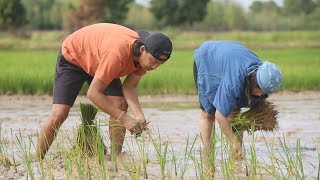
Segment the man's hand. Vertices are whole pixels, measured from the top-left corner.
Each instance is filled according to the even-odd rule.
[[[140,137],[143,130],[144,131],[148,129],[147,124],[148,126],[149,122],[148,123],[144,117],[142,118],[138,118],[136,119],[140,122],[141,126],[141,132],[139,133],[135,133],[136,138],[137,137]]]
[[[125,128],[131,132],[132,133],[137,134],[141,134],[142,130],[142,124],[137,120],[127,115],[122,119],[122,122]]]
[[[140,118],[139,117],[135,119],[138,120],[140,122],[142,129],[142,130],[146,130],[147,129],[147,125],[150,123],[147,121],[146,120],[144,117]]]

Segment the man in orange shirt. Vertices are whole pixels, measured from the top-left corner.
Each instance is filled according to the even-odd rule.
[[[87,81],[90,85],[87,94],[88,98],[102,111],[110,115],[110,124],[122,123],[123,127],[119,127],[109,126],[111,140],[114,142],[116,156],[121,153],[123,143],[126,129],[135,134],[140,134],[147,122],[139,103],[136,88],[141,78],[147,71],[154,70],[160,65],[170,58],[172,50],[172,44],[169,38],[161,33],[156,33],[152,34],[142,31],[138,33],[130,29],[116,24],[101,23],[84,27],[73,33],[66,38],[62,44],[62,48],[58,56],[57,61],[53,94],[53,105],[52,110],[47,120],[40,131],[37,149],[37,157],[42,160],[53,141],[57,131],[68,116],[70,110],[84,82]],[[126,112],[129,105],[134,117],[129,116]],[[120,77],[126,76],[122,85]]]

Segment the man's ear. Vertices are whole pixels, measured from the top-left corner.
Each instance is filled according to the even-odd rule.
[[[146,51],[145,45],[143,45],[140,47],[140,51],[141,55],[144,51]]]

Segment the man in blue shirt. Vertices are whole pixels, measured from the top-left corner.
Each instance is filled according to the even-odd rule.
[[[221,129],[228,141],[232,154],[239,158],[241,157],[242,135],[235,135],[232,131],[229,121],[237,115],[242,107],[251,107],[260,102],[273,92],[277,91],[282,81],[282,75],[280,69],[274,64],[268,61],[262,62],[254,53],[239,42],[229,41],[206,41],[194,52],[195,63],[194,61],[194,75],[200,103],[200,107],[202,110],[200,121],[200,130],[201,136],[205,149],[205,153],[209,152],[211,145],[211,133],[214,126],[215,119],[217,120]]]

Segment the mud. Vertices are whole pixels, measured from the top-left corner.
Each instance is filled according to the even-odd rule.
[[[317,177],[319,163],[320,141],[320,92],[307,92],[301,93],[283,92],[271,96],[269,99],[279,107],[279,129],[273,133],[256,133],[254,137],[257,156],[259,160],[265,161],[266,164],[271,163],[267,160],[269,150],[265,143],[274,144],[274,149],[282,153],[281,142],[283,139],[294,153],[296,144],[299,143],[303,150],[303,165],[306,178],[313,179]],[[149,128],[158,131],[163,138],[168,140],[177,152],[183,151],[186,145],[187,137],[192,140],[199,134],[198,129],[198,122],[200,115],[200,111],[198,105],[197,97],[193,95],[170,95],[162,96],[159,95],[155,96],[142,96],[140,100],[147,119],[151,122]],[[2,95],[0,98],[0,125],[2,142],[7,148],[17,135],[27,141],[31,139],[36,143],[37,134],[40,130],[42,124],[50,112],[51,108],[51,97],[42,95],[27,96],[17,95]],[[79,113],[79,102],[91,102],[85,97],[79,97],[76,101],[75,105],[72,109],[68,118],[62,126],[57,138],[61,138],[64,134],[70,134],[80,124]],[[0,179],[27,179],[27,173],[24,166],[19,166],[15,171],[13,168],[7,169],[0,163]],[[159,166],[157,162],[155,151],[149,151],[150,161],[148,168],[150,175],[149,179],[160,179]],[[57,166],[55,173],[56,179],[64,179],[63,168],[58,168],[62,160],[58,158],[54,161]],[[244,146],[249,149],[254,136],[249,134],[245,134],[244,139]],[[134,154],[138,151],[136,146],[127,143],[124,147],[125,151],[129,151]],[[108,115],[98,112],[98,119],[103,123],[107,123]],[[194,169],[189,169],[185,178],[195,179],[195,174]],[[55,147],[55,142],[47,154],[55,156],[59,152]],[[107,137],[108,128],[104,125],[101,129],[105,137]],[[197,139],[195,149],[200,149],[200,141]],[[21,149],[14,149],[15,153],[19,154],[23,153]],[[118,176],[119,179],[127,177],[123,174]],[[34,153],[34,149],[30,149],[31,153]],[[219,131],[218,125],[216,125],[217,130]],[[128,132],[126,136],[131,136]]]

